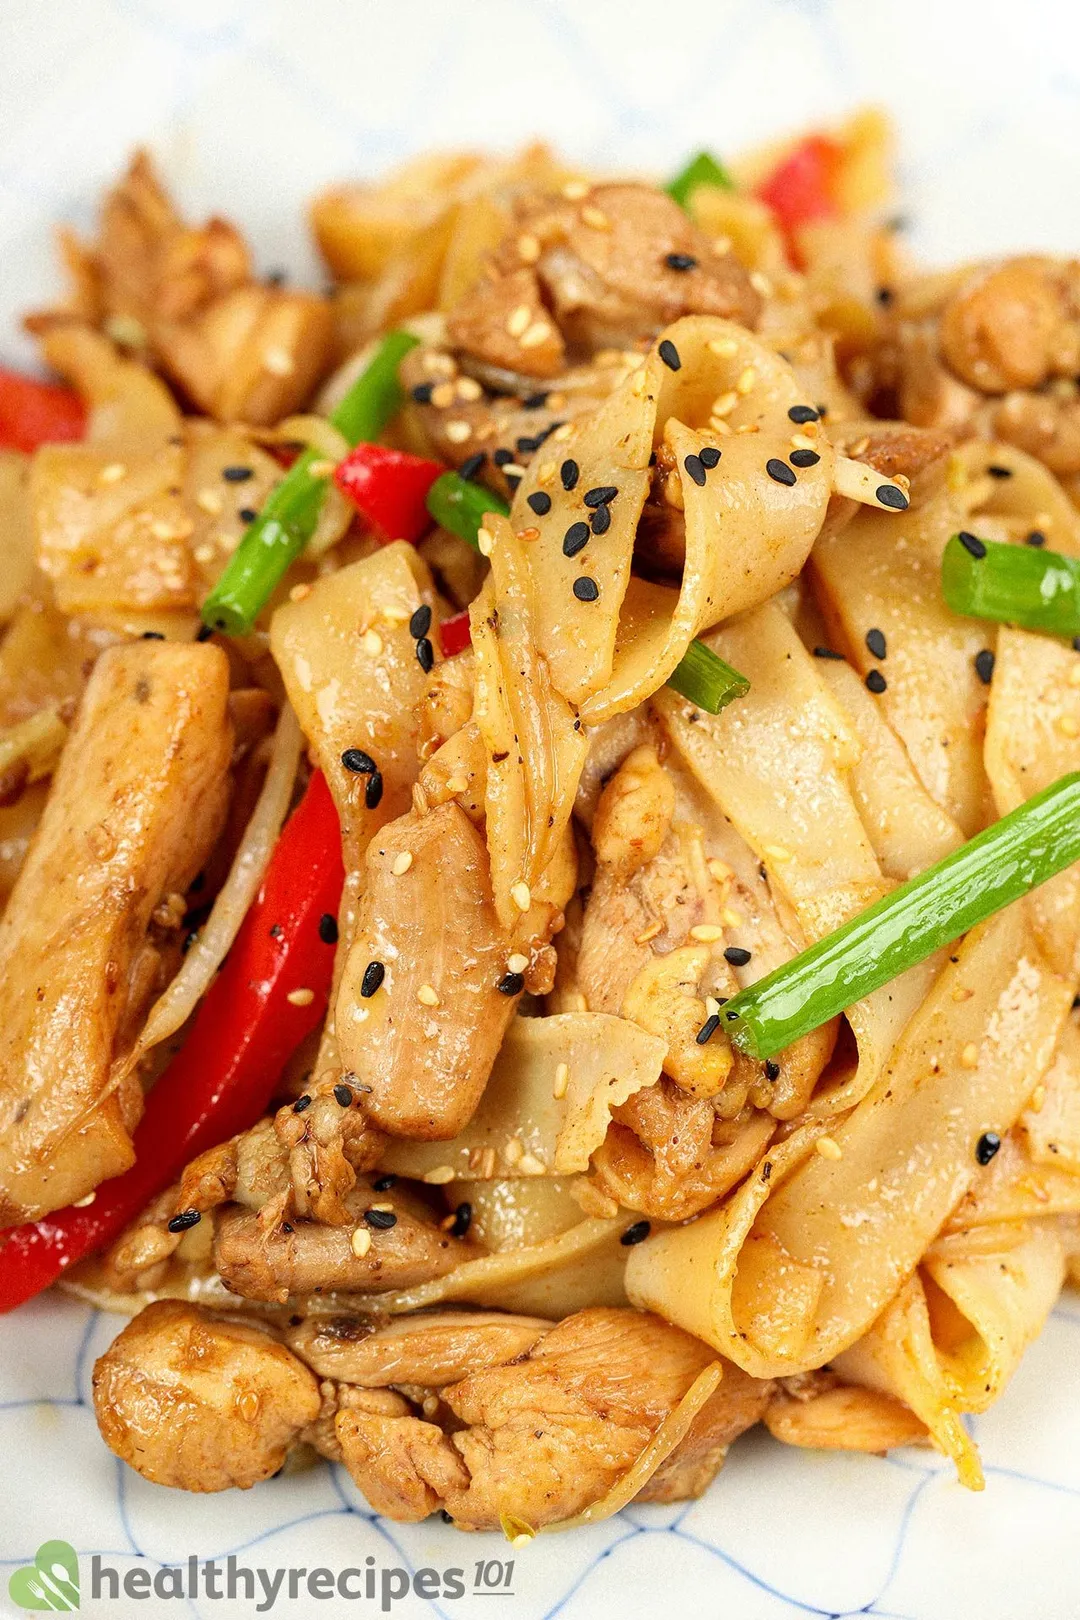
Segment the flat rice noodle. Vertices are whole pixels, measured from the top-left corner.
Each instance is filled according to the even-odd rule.
[[[1064,1024],[1053,1060],[1045,1075],[1042,1089],[1037,1091],[1020,1121],[1020,1128],[1025,1138],[1028,1155],[1035,1166],[1063,1170],[1080,1177],[1080,1027],[1073,1015]]]
[[[800,470],[794,487],[775,482],[765,470],[766,460],[790,454],[792,427],[787,411],[806,400],[791,367],[744,328],[717,318],[693,315],[676,322],[663,333],[644,361],[591,417],[583,419],[559,445],[556,460],[576,460],[581,474],[569,495],[552,476],[544,480],[552,510],[538,521],[527,504],[550,457],[543,453],[534,460],[514,499],[513,525],[540,529],[527,554],[543,584],[536,634],[559,690],[579,704],[591,725],[634,707],[665,682],[699,631],[767,598],[797,575],[825,518],[834,467],[833,451],[823,437],[816,466]],[[649,487],[649,456],[666,437],[676,455],[685,513],[685,564],[678,590],[630,579],[635,531]],[[609,532],[573,560],[562,553],[564,531],[586,513],[580,497],[589,487],[615,485]],[[732,431],[722,436],[707,428],[713,402],[746,378],[752,384],[726,419]],[[684,473],[684,459],[706,445],[721,447],[721,459],[700,487]],[[571,590],[583,566],[601,589],[598,601],[580,603]],[[659,356],[661,342],[674,345],[681,365],[672,371]]]
[[[1048,1064],[1072,999],[1072,988],[1040,956],[1023,907],[1012,906],[967,936],[908,1025],[873,1089],[831,1133],[842,1152],[839,1160],[808,1152],[818,1129],[807,1123],[768,1155],[774,1166],[767,1184],[760,1168],[726,1205],[686,1227],[651,1238],[631,1252],[626,1287],[632,1301],[695,1333],[756,1377],[783,1376],[823,1365],[860,1338],[910,1275],[978,1171],[973,1147],[984,1130],[1008,1133]],[[962,1057],[969,1043],[977,1049],[974,1069]]]
[[[165,383],[139,361],[122,358],[108,339],[86,325],[74,322],[55,325],[40,337],[43,359],[73,385],[90,406],[85,442],[117,454],[152,454],[182,432],[183,422],[179,408]]]
[[[1042,462],[1010,445],[995,441],[973,440],[957,448],[952,455],[953,468],[958,474],[959,496],[971,516],[977,519],[978,532],[986,538],[1021,541],[1035,528],[1045,535],[1048,548],[1073,556],[1080,556],[1080,515],[1056,478]],[[989,475],[986,470],[990,466],[1008,469],[1008,477]]]
[[[3,541],[0,556],[0,623],[6,623],[15,611],[20,599],[31,586],[34,569],[34,542],[29,503],[27,481],[29,458],[15,451],[0,450],[0,535]]]
[[[604,1139],[613,1109],[643,1087],[653,1085],[659,1080],[666,1048],[664,1040],[619,1017],[601,1013],[577,1012],[538,1018],[517,1017],[510,1026],[477,1109],[465,1130],[453,1140],[434,1143],[398,1139],[387,1144],[379,1164],[387,1170],[418,1178],[446,1165],[454,1170],[456,1179],[501,1179],[529,1174],[520,1168],[521,1154],[545,1167],[549,1174],[565,1175],[588,1170],[590,1156]],[[570,1072],[566,1093],[558,1099],[554,1094],[555,1073],[564,1062]]]
[[[966,1195],[952,1212],[936,1245],[943,1256],[956,1250],[976,1247],[975,1232],[1052,1216],[1080,1214],[1080,1175],[1056,1162],[1040,1163],[1032,1158],[1026,1133],[1019,1124],[1004,1140],[989,1165],[979,1171]],[[988,1241],[992,1241],[995,1233],[991,1229]]]
[[[790,904],[808,943],[820,939],[888,891],[892,885],[884,878],[853,801],[847,780],[861,753],[857,737],[785,614],[772,602],[739,617],[710,636],[707,644],[749,676],[750,693],[717,717],[706,716],[671,691],[653,699],[682,758],[767,869],[771,887]],[[813,1111],[835,1113],[851,1106],[871,1089],[902,1030],[930,986],[939,965],[934,960],[916,967],[846,1011],[858,1048],[858,1066],[814,1098]]]
[[[984,1484],[977,1451],[959,1418],[962,1412],[983,1412],[1000,1396],[1018,1366],[1024,1350],[1038,1336],[1061,1289],[1065,1274],[1065,1255],[1055,1222],[1049,1220],[1005,1227],[1000,1248],[979,1248],[967,1255],[954,1246],[939,1254],[933,1250],[865,1337],[833,1361],[837,1372],[899,1397],[923,1420],[937,1446],[955,1461],[961,1483],[978,1490]]]
[[[880,667],[865,645],[867,631],[880,628],[886,639],[885,691],[876,699],[889,726],[900,739],[928,794],[970,837],[993,817],[982,761],[982,727],[988,692],[975,671],[974,658],[980,650],[993,646],[994,627],[950,613],[941,595],[940,563],[947,539],[964,526],[968,516],[955,493],[946,489],[919,507],[897,514],[862,507],[843,530],[823,534],[815,545],[809,567],[833,643],[863,677]]]
[[[547,661],[537,644],[538,592],[523,546],[506,520],[492,516],[489,520],[494,541],[491,576],[470,610],[475,669],[474,717],[480,729],[488,757],[485,803],[493,892],[498,919],[509,929],[520,921],[521,911],[510,892],[522,881],[531,889],[555,858],[568,826],[589,744],[574,707],[555,688]]]

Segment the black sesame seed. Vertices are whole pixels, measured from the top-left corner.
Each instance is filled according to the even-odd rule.
[[[243,523],[248,524],[254,522],[258,515],[257,509],[249,507],[243,507],[238,510],[237,516]]]
[[[815,646],[812,650],[812,654],[815,658],[838,661],[844,661],[844,654],[824,646]]]
[[[434,663],[434,654],[432,641],[425,636],[421,636],[415,643],[415,649],[417,661],[424,672],[428,673],[432,670]]]
[[[427,635],[432,621],[432,608],[426,604],[422,604],[412,614],[409,621],[409,631],[414,638],[418,639]]]
[[[1046,537],[1044,533],[1038,530],[1032,530],[1025,538],[1025,544],[1034,548],[1042,548],[1046,543]]]
[[[978,1163],[983,1166],[988,1165],[998,1152],[1001,1146],[1001,1139],[997,1132],[987,1131],[981,1135],[976,1145],[975,1154]]]
[[[599,596],[599,588],[595,580],[589,576],[581,576],[573,582],[573,593],[578,600],[584,602],[595,602]]]
[[[992,679],[995,665],[995,653],[990,649],[982,649],[974,657],[974,666],[980,681],[984,684],[989,685]]]
[[[527,504],[536,515],[543,516],[550,512],[551,506],[551,498],[545,491],[537,491],[527,497]]]
[[[971,556],[977,560],[982,560],[987,555],[987,549],[985,543],[967,531],[960,531],[957,538]]]
[[[593,534],[600,535],[605,533],[609,530],[611,523],[611,514],[608,506],[599,506],[593,512],[590,520],[590,524]]]
[[[796,474],[786,463],[777,458],[769,458],[766,463],[766,470],[769,476],[778,483],[788,486],[793,486],[796,482]]]
[[[701,487],[705,486],[707,476],[706,471],[699,456],[695,454],[690,454],[684,458],[684,469],[696,486]]]
[[[321,941],[329,946],[337,943],[339,935],[338,923],[333,915],[325,912],[321,917],[318,926],[318,931]]]
[[[886,639],[884,633],[879,628],[872,628],[866,634],[865,640],[867,648],[876,659],[886,659]]]
[[[608,504],[617,497],[619,492],[617,486],[596,486],[586,491],[583,497],[583,504],[588,508],[594,508]]]
[[[368,1226],[376,1230],[389,1230],[397,1224],[397,1216],[393,1211],[379,1210],[371,1208],[364,1211],[364,1219]]]
[[[393,1173],[386,1173],[373,1182],[373,1189],[378,1192],[384,1192],[390,1190],[396,1183],[398,1179],[397,1175]]]
[[[703,466],[708,470],[714,469],[721,459],[721,453],[720,449],[714,446],[707,446],[702,448],[699,454],[699,458]]]
[[[310,1095],[305,1093],[298,1098],[293,1105],[292,1111],[297,1115],[303,1112],[312,1104],[312,1099]]]
[[[589,525],[583,521],[577,521],[570,526],[565,533],[562,545],[563,554],[569,558],[576,556],[585,546],[589,542],[590,534]]]
[[[521,973],[507,972],[500,980],[497,985],[498,992],[507,996],[517,996],[524,990],[524,978]]]
[[[494,451],[492,458],[495,465],[501,468],[513,462],[513,452],[505,448],[499,448]]]
[[[804,424],[818,420],[819,412],[809,405],[797,405],[790,408],[787,413],[790,420],[797,424]]]
[[[986,469],[987,473],[993,478],[1001,480],[1010,478],[1014,475],[1012,469],[1007,467],[995,464],[989,464]]]
[[[383,983],[385,976],[385,966],[381,961],[373,960],[367,964],[361,982],[360,993],[362,998],[370,998],[376,993]]]
[[[732,946],[725,948],[723,954],[726,961],[733,966],[745,966],[751,961],[751,952],[744,948]]]
[[[177,1214],[168,1221],[168,1229],[170,1233],[177,1234],[188,1230],[198,1224],[201,1219],[201,1212],[193,1207]]]
[[[346,1108],[350,1107],[353,1101],[353,1092],[347,1084],[341,1083],[334,1086],[333,1091],[334,1098],[342,1108]]]
[[[341,762],[345,769],[356,774],[372,774],[376,772],[377,767],[372,757],[364,750],[357,748],[348,748],[341,754]]]
[[[694,269],[698,262],[696,258],[689,254],[676,252],[670,252],[665,257],[665,263],[668,268],[678,272],[684,272]]]
[[[793,450],[789,458],[791,464],[798,468],[810,467],[818,463],[821,458],[819,453],[807,448]]]
[[[450,1230],[452,1236],[456,1238],[464,1238],[467,1234],[471,1225],[472,1217],[472,1204],[464,1200],[454,1211],[454,1220]]]
[[[468,457],[458,468],[458,474],[463,480],[468,481],[474,480],[482,468],[486,459],[486,452],[480,451]]]
[[[628,1247],[637,1245],[647,1238],[651,1230],[651,1223],[647,1220],[641,1220],[634,1223],[624,1231],[620,1239],[621,1244]]]
[[[431,403],[434,384],[430,382],[426,382],[413,387],[411,393],[413,400],[417,403],[423,405],[427,405]]]
[[[232,483],[244,482],[254,477],[254,469],[243,465],[232,465],[222,468],[222,476],[225,481]]]
[[[515,447],[519,456],[529,455],[536,451],[544,441],[544,435],[542,434],[536,437],[526,436],[518,437],[515,442]]]
[[[700,1045],[706,1045],[719,1026],[720,1019],[718,1014],[711,1014],[696,1034],[696,1043]]]
[[[201,624],[194,638],[196,642],[206,642],[213,636],[214,630],[212,626],[205,624]]]
[[[780,1065],[771,1059],[765,1061],[764,1069],[766,1078],[774,1082],[780,1076]]]
[[[877,695],[884,693],[887,688],[887,681],[880,671],[875,669],[870,671],[865,678],[865,684],[868,690]]]
[[[681,370],[681,359],[675,346],[669,339],[665,339],[659,344],[658,353],[665,366],[674,371]]]
[[[365,790],[365,804],[368,809],[373,809],[377,807],[383,795],[383,778],[380,771],[375,770],[368,778]],[[418,655],[419,659],[419,644],[417,644]]]
[[[452,1515],[445,1509],[440,1509],[440,1517],[443,1522],[448,1525],[452,1525],[454,1522]]]
[[[565,491],[571,491],[576,487],[580,474],[579,465],[573,459],[566,459],[560,467],[560,480]]]
[[[882,484],[875,492],[876,498],[881,505],[894,510],[906,510],[909,504],[909,499],[897,486],[890,484]]]
[[[878,303],[883,306],[888,306],[893,300],[894,294],[891,288],[885,286],[881,286],[876,289],[876,298]]]
[[[505,472],[504,477],[508,488],[513,495],[516,492],[522,480],[522,474],[518,473]]]
[[[547,402],[548,396],[548,392],[545,391],[532,394],[521,400],[523,408],[528,409],[535,409],[542,408]]]

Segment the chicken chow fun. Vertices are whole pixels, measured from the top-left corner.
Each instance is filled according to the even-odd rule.
[[[736,1438],[754,1425],[807,1450],[936,1446],[973,1490],[984,1480],[966,1419],[1001,1395],[1080,1257],[1080,263],[1031,253],[928,272],[909,261],[891,184],[889,128],[873,111],[738,159],[703,153],[670,178],[587,174],[540,145],[508,157],[445,152],[315,196],[309,218],[330,279],[319,293],[259,271],[234,224],[184,220],[143,152],[103,199],[93,240],[61,233],[67,300],[26,316],[43,374],[0,373],[0,1007],[0,1310],[54,1285],[128,1319],[93,1370],[95,1413],[105,1445],[150,1481],[202,1493],[331,1460],[382,1515],[529,1537],[705,1492]]]

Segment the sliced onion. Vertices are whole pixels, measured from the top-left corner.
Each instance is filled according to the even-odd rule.
[[[179,971],[151,1009],[140,1038],[126,1067],[133,1065],[151,1049],[174,1034],[184,1024],[210,986],[234,940],[256,894],[289,806],[304,739],[292,707],[284,706],[275,733],[266,779],[225,883],[217,897],[202,934],[189,951]]]

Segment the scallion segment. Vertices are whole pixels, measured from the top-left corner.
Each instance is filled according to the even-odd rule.
[[[478,545],[477,536],[485,515],[492,512],[508,517],[510,508],[504,499],[477,482],[464,479],[454,472],[447,472],[434,481],[427,494],[427,509],[433,520],[474,547]]]
[[[203,605],[203,622],[212,629],[236,635],[247,634],[290,565],[301,555],[316,527],[329,480],[312,474],[311,468],[324,458],[311,448],[302,453],[279,484],[270,492],[258,516],[252,521],[221,578]],[[399,409],[403,396],[397,373],[402,359],[420,340],[405,331],[393,331],[384,338],[372,359],[329,419],[351,445],[376,439]]]
[[[1066,775],[938,863],[895,890],[801,954],[730,999],[723,1007],[720,1024],[736,1047],[761,1060],[770,1058],[1061,871],[1080,857],[1080,772]]]
[[[667,683],[696,706],[716,715],[731,701],[749,691],[750,682],[701,642],[695,641],[689,648]],[[436,522],[476,547],[478,531],[487,512],[509,515],[508,503],[481,484],[464,479],[451,471],[437,479],[428,492],[427,509]]]
[[[966,534],[950,537],[942,559],[942,591],[948,605],[956,614],[1020,626],[1027,629],[1067,636],[1080,635],[1080,561],[1039,548],[982,540]]]
[[[694,641],[690,646],[670,677],[667,684],[692,703],[711,714],[717,714],[733,700],[745,695],[750,689],[750,681],[700,641]]]
[[[734,181],[722,164],[709,152],[701,151],[665,186],[666,191],[681,207],[686,208],[693,190],[704,183],[727,190],[734,190]]]

